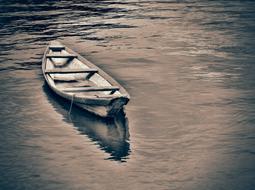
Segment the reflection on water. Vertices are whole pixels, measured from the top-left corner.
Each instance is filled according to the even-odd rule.
[[[109,159],[119,161],[125,161],[128,157],[130,150],[129,140],[128,119],[125,114],[123,110],[114,118],[101,118],[87,112],[75,106],[73,106],[72,110],[70,115],[68,114],[70,106],[70,102],[68,102],[64,99],[54,94],[54,92],[44,83],[43,89],[49,101],[57,112],[63,115],[65,121],[74,125],[81,134],[85,135],[95,142],[101,149],[110,154],[111,157],[107,158]]]

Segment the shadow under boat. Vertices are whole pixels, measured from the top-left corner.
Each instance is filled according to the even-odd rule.
[[[130,152],[129,135],[128,124],[128,120],[123,109],[118,113],[115,118],[102,118],[95,115],[73,105],[70,115],[69,112],[70,106],[70,102],[57,95],[50,89],[46,83],[43,86],[43,90],[45,93],[48,100],[52,105],[57,112],[64,116],[64,120],[68,123],[72,123],[77,129],[81,134],[85,135],[98,145],[99,145],[100,149],[111,155],[107,159],[125,162]]]

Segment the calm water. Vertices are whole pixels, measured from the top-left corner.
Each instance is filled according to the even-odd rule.
[[[206,189],[215,190],[251,190],[255,188],[255,21],[255,5],[254,1],[206,0],[185,0],[181,1],[167,0],[152,1],[148,0],[105,1],[31,0],[24,1],[0,0],[0,119],[0,189],[7,190],[25,189],[30,190],[38,189],[49,190],[63,189],[68,190],[84,189],[97,190],[107,189],[138,190],[202,190]],[[48,42],[57,38],[99,66],[121,83],[131,95],[131,101],[126,108],[126,117],[123,113],[117,121],[99,119],[76,108],[68,115],[69,104],[55,96],[48,88],[44,81],[41,71],[41,60],[43,52]]]

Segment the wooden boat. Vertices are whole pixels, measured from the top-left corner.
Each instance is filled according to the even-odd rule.
[[[44,54],[42,62],[42,68],[43,74],[48,85],[55,93],[71,102],[70,105],[74,104],[84,109],[102,117],[114,117],[129,101],[130,97],[126,90],[116,81],[106,73],[83,57],[59,42],[55,41],[48,45]]]

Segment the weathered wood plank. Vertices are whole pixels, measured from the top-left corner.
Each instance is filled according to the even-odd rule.
[[[52,54],[48,54],[47,53],[46,58],[77,58],[78,56],[74,54],[64,54],[50,53]]]
[[[101,91],[109,91],[114,92],[120,89],[118,88],[120,87],[114,86],[98,86],[94,87],[84,87],[68,88],[62,89],[63,91],[68,92],[86,92]]]
[[[65,74],[76,73],[96,73],[99,71],[96,69],[47,69],[46,71],[45,69],[45,74],[63,74],[67,73]]]
[[[69,77],[65,78],[67,77],[58,77],[54,76],[53,79],[54,81],[59,82],[76,82],[78,79],[72,77],[71,79],[71,77],[67,78]]]
[[[51,45],[50,44],[49,49],[53,50],[60,51],[65,49],[65,46],[62,46],[58,45],[60,46],[55,45]]]

